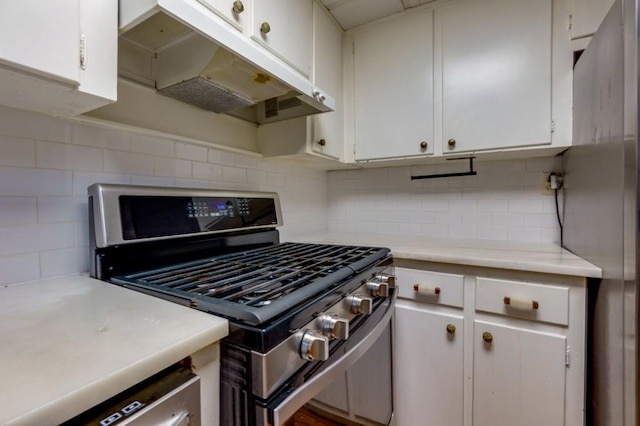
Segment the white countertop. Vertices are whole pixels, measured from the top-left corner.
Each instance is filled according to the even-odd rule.
[[[505,269],[595,278],[602,278],[601,269],[555,244],[549,243],[510,242],[481,240],[463,240],[411,237],[377,234],[325,232],[296,237],[294,241],[303,242],[378,246],[390,248],[394,258]]]
[[[76,415],[216,341],[228,335],[228,322],[224,319],[140,293],[83,276],[69,276],[0,287],[0,424],[55,425]]]

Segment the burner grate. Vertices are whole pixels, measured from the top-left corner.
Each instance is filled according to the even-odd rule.
[[[389,249],[353,246],[293,243],[283,243],[258,249],[224,255],[115,278],[114,282],[189,299],[190,305],[219,314],[259,322],[279,314],[314,295],[327,291],[344,279],[385,257]],[[235,311],[231,315],[229,309]]]

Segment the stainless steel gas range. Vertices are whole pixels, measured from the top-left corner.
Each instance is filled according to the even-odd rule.
[[[93,277],[227,318],[230,323],[230,335],[221,342],[220,425],[295,425],[298,418],[319,417],[326,424],[388,425],[393,423],[392,320],[396,292],[390,253],[387,248],[299,243],[280,243],[277,228],[283,223],[278,195],[274,193],[226,191],[96,184],[89,187],[91,254],[91,273]]]

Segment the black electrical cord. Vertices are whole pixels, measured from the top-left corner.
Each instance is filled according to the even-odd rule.
[[[558,198],[558,194],[559,188],[554,188],[556,214],[558,222],[560,229],[560,246],[562,247],[564,246],[563,241],[563,226],[560,215]]]

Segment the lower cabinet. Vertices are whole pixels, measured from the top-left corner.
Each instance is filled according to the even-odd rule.
[[[432,425],[463,426],[463,389],[464,385],[463,366],[463,319],[461,315],[457,316],[428,311],[419,306],[406,306],[404,301],[398,301],[396,309],[396,350],[395,355],[396,411],[397,425]]]
[[[474,321],[473,370],[473,426],[517,425],[522,426],[565,425],[565,372],[566,336],[535,332],[524,328],[512,327],[480,321]]]
[[[396,272],[399,294],[396,310],[395,369],[397,426],[429,425],[434,426],[584,426],[585,392],[586,278],[458,265],[450,265],[396,259]]]

